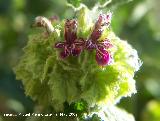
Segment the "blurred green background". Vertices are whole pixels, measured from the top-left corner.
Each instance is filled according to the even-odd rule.
[[[104,11],[110,10],[113,12],[112,27],[113,31],[122,39],[126,40],[138,51],[139,55],[143,62],[143,64],[139,72],[137,72],[135,76],[137,88],[138,93],[134,95],[130,98],[123,98],[118,105],[123,108],[124,108],[135,116],[136,121],[160,121],[160,6],[160,0],[134,0],[131,2],[123,4],[118,2],[112,2],[109,6],[102,9]],[[12,69],[16,64],[20,56],[23,52],[22,49],[27,42],[28,35],[31,31],[30,26],[36,16],[40,16],[38,15],[49,17],[56,15],[61,19],[74,17],[74,13],[72,9],[66,6],[65,0],[0,0],[0,116],[0,121],[4,113],[24,113],[33,112],[34,107],[35,103],[30,98],[25,96],[23,86],[21,82],[16,80]],[[95,4],[96,0],[81,0],[90,8]],[[12,121],[23,121],[26,117],[22,118],[12,117],[12,119],[9,118],[5,120]]]

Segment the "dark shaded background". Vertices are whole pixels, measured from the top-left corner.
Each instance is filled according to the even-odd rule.
[[[112,27],[115,33],[121,38],[128,41],[133,47],[137,49],[139,55],[143,62],[143,64],[139,72],[136,73],[135,78],[137,81],[137,93],[130,98],[126,98],[122,99],[118,105],[126,109],[126,110],[134,115],[137,121],[160,121],[160,55],[160,0],[132,0],[134,1],[124,4],[116,4],[116,2],[103,9],[103,11],[109,10],[113,11],[113,16]],[[33,21],[35,17],[40,15],[48,17],[55,15],[59,15],[60,19],[66,18],[70,18],[74,16],[73,10],[65,5],[65,0],[0,0],[0,114],[9,113],[19,112],[23,113],[32,112],[34,108],[34,104],[29,97],[25,96],[23,86],[20,81],[15,80],[15,76],[12,69],[17,62],[19,58],[22,53],[22,49],[27,42],[27,37],[31,30],[30,26]],[[86,0],[85,2],[90,8],[95,4],[95,0]],[[14,118],[13,120],[20,121],[25,119],[18,119]],[[2,116],[0,116],[0,121],[2,120]],[[11,121],[9,118],[8,121]]]

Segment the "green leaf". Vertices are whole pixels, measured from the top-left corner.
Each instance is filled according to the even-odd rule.
[[[87,7],[91,7],[94,8],[95,6],[101,8],[105,8],[107,6],[109,8],[113,8],[114,6],[114,8],[118,6],[119,5],[127,3],[133,0],[67,0],[69,6],[70,6],[76,10],[78,7],[78,10],[81,6],[86,5]]]
[[[83,1],[81,0],[67,0],[68,3],[71,4],[76,7],[79,7],[81,2]]]
[[[112,8],[117,8],[119,6],[127,3],[132,1],[134,0],[111,0],[111,1],[108,5],[107,7]]]

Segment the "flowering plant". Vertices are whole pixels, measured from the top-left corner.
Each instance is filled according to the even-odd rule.
[[[68,120],[101,121],[101,120],[106,121],[120,121],[124,119],[129,121],[134,120],[132,116],[114,106],[122,97],[131,96],[131,94],[136,92],[135,81],[133,78],[135,73],[139,68],[141,64],[137,54],[137,51],[130,46],[127,42],[118,38],[113,32],[110,26],[112,13],[110,12],[105,14],[99,13],[96,19],[90,15],[95,15],[94,11],[88,9],[87,7],[83,6],[77,13],[77,19],[75,19],[60,21],[56,19],[48,19],[44,17],[37,17],[35,21],[34,26],[46,28],[43,33],[34,34],[30,35],[28,43],[24,50],[24,54],[21,58],[19,63],[14,69],[18,80],[22,80],[25,89],[26,95],[30,96],[33,100],[37,101],[39,105],[43,106],[42,113],[49,112],[74,112],[78,114],[78,117],[71,118],[61,117],[57,117],[38,119],[36,120],[49,120],[54,121],[63,120]],[[122,114],[118,117],[113,117],[113,111]]]

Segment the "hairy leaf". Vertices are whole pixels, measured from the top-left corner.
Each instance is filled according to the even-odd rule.
[[[43,106],[49,106],[53,107],[57,111],[64,111],[64,104],[66,101],[69,105],[75,102],[75,103],[82,100],[87,103],[88,109],[93,107],[96,105],[103,108],[104,105],[113,105],[123,97],[128,96],[136,92],[135,81],[133,78],[135,73],[141,65],[136,50],[131,47],[126,41],[122,40],[115,36],[111,29],[107,29],[102,33],[101,40],[108,38],[114,46],[109,50],[113,58],[113,62],[109,65],[101,67],[96,62],[95,55],[95,51],[88,51],[84,50],[79,56],[70,56],[62,60],[59,56],[59,50],[54,48],[55,42],[63,40],[63,31],[64,27],[63,23],[58,25],[62,27],[57,28],[61,34],[53,33],[47,37],[42,34],[33,34],[29,39],[28,43],[24,49],[24,54],[21,58],[18,65],[14,69],[16,76],[18,80],[22,80],[25,90],[26,94]],[[93,13],[93,11],[89,11],[87,8],[82,8],[79,13],[78,24],[78,36],[82,37],[85,39],[89,38],[90,34],[94,28],[93,24],[88,24],[86,17],[89,13]],[[95,19],[94,17],[90,16],[90,18],[94,24]]]

